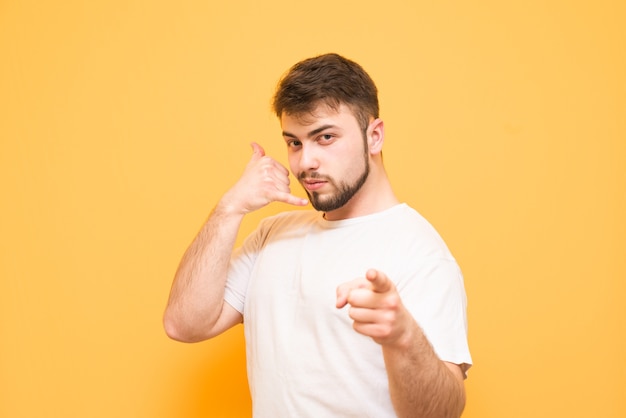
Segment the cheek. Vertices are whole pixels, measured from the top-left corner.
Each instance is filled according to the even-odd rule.
[[[288,156],[288,160],[289,168],[291,172],[291,173],[297,180],[298,174],[298,163],[297,158],[291,157],[293,156]]]

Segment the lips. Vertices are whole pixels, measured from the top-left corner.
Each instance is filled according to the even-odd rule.
[[[301,182],[304,188],[309,191],[315,191],[321,188],[325,185],[326,185],[327,181],[322,180],[318,179],[303,179]]]

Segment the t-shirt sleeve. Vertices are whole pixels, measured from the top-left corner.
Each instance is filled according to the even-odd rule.
[[[242,246],[233,252],[230,263],[229,271],[225,289],[224,300],[241,314],[243,313],[245,302],[245,298],[249,275],[245,274],[247,263],[245,262],[247,258]],[[232,272],[238,272],[235,274]]]
[[[261,224],[259,228],[246,238],[242,246],[234,250],[231,256],[225,289],[224,300],[235,309],[243,315],[246,296],[249,281],[259,250],[259,243],[261,239],[263,229]]]
[[[403,301],[424,332],[435,352],[441,360],[461,365],[465,373],[472,363],[468,343],[466,307],[467,302],[462,273],[454,259],[436,257],[422,260],[416,263],[416,268],[411,276],[398,286]]]

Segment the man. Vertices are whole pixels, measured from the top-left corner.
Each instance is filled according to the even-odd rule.
[[[465,404],[464,376],[471,363],[466,334],[465,295],[461,272],[442,240],[428,222],[394,195],[383,165],[384,124],[378,116],[377,88],[361,66],[336,54],[328,54],[298,62],[280,81],[274,100],[274,109],[280,120],[291,171],[304,188],[315,211],[293,210],[265,219],[237,251],[232,250],[244,215],[276,201],[302,207],[308,201],[290,194],[288,170],[269,156],[254,142],[252,157],[239,181],[225,193],[186,252],[176,274],[164,319],[167,335],[179,341],[194,342],[211,338],[243,322],[254,417],[459,417]]]

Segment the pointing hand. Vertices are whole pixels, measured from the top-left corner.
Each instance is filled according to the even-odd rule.
[[[359,278],[343,284],[337,288],[337,298],[336,305],[338,309],[350,304],[349,315],[353,321],[353,326],[356,331],[372,338],[378,343],[384,345],[402,344],[406,333],[410,328],[412,317],[403,305],[394,283],[383,273],[374,269],[369,269],[364,278]]]

